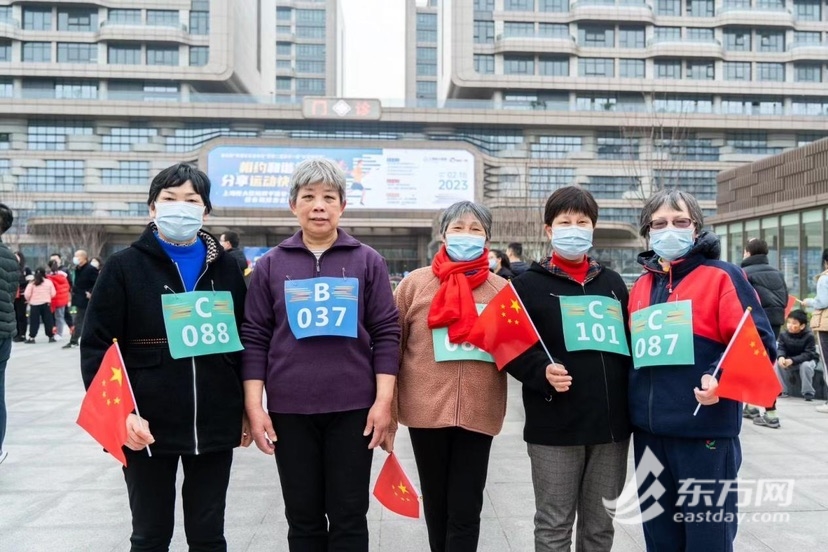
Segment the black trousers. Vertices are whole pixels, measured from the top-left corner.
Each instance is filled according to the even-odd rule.
[[[29,320],[30,325],[29,330],[29,336],[32,338],[36,337],[39,330],[41,319],[43,323],[45,335],[50,338],[54,336],[54,318],[51,309],[50,304],[37,305],[30,305]]]
[[[82,334],[86,308],[77,307],[76,309],[77,311],[74,317],[74,329],[71,335],[70,342],[74,344],[78,344]]]
[[[366,516],[369,505],[369,488],[373,450],[367,448],[371,438],[362,436],[366,423],[368,408],[350,411],[308,415],[270,413],[276,435],[275,454],[288,524],[288,543],[290,552],[368,552],[369,536]]]
[[[431,552],[472,552],[477,550],[480,528],[480,514],[482,509],[492,437],[456,427],[429,429],[408,428],[419,475]]]
[[[25,299],[22,295],[14,300],[14,307],[16,319],[17,331],[17,337],[25,339],[27,328],[27,314],[26,309],[27,305]]]
[[[233,454],[231,450],[195,455],[156,455],[149,457],[145,451],[137,452],[126,450],[127,466],[123,470],[127,486],[132,519],[131,551],[167,552],[173,535],[176,492],[176,475],[180,459],[183,466],[184,478],[182,493],[185,531],[190,552],[225,552],[227,548],[224,536],[224,512]]]

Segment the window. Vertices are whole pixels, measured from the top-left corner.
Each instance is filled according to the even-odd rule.
[[[681,79],[681,61],[677,60],[658,60],[654,62],[655,77],[661,79]]]
[[[619,42],[618,46],[621,48],[645,48],[645,29],[642,27],[629,27],[621,26],[619,29]]]
[[[614,77],[614,60],[610,58],[579,58],[579,76],[590,77]]]
[[[433,13],[417,13],[417,28],[420,29],[437,31],[437,15]]]
[[[437,76],[437,48],[427,47],[416,47],[416,74],[419,76]]]
[[[26,7],[22,9],[23,19],[23,30],[32,30],[45,31],[52,30],[52,7]]]
[[[504,62],[504,74],[513,74],[534,75],[534,56],[518,55],[504,55],[503,64]]]
[[[688,16],[695,17],[714,17],[714,0],[687,0],[687,6],[686,11]]]
[[[655,5],[655,11],[656,15],[679,16],[681,15],[681,0],[656,0]]]
[[[549,38],[570,39],[569,26],[568,24],[544,23],[539,23],[538,37]]]
[[[796,19],[804,21],[821,21],[821,0],[794,0],[794,14]]]
[[[534,11],[534,0],[504,0],[504,11],[527,11],[531,12]]]
[[[203,66],[207,65],[209,58],[209,47],[205,46],[191,46],[189,50],[189,66]]]
[[[539,65],[539,74],[546,76],[569,76],[570,66],[569,58],[554,57],[553,56],[540,56],[538,61]]]
[[[639,139],[632,137],[622,137],[619,133],[611,132],[599,133],[596,137],[596,159],[638,159],[639,155]]]
[[[92,123],[80,121],[66,120],[57,120],[55,121],[30,121],[27,134],[28,148],[32,150],[66,150],[66,145],[67,135],[93,135],[93,127]]]
[[[14,96],[14,82],[10,79],[0,79],[0,98],[10,98]],[[2,172],[0,170],[0,175]]]
[[[108,49],[108,63],[111,64],[134,65],[139,65],[142,63],[141,56],[141,44],[124,44],[110,43]]]
[[[210,15],[208,11],[190,11],[189,33],[195,35],[205,35],[209,34],[209,27]]]
[[[83,201],[36,201],[34,204],[34,215],[48,216],[67,215],[75,215],[88,214],[89,204]]]
[[[474,20],[474,44],[494,44],[494,21],[486,21]]]
[[[119,99],[149,101],[165,101],[163,102],[176,101],[179,99],[179,85],[176,83],[167,83],[155,81],[150,83],[139,81],[110,80],[108,84],[108,95],[110,99]]]
[[[22,44],[22,61],[27,62],[52,62],[51,50],[52,44],[49,42],[26,42]]]
[[[179,12],[176,10],[147,10],[146,14],[147,20],[147,25],[152,26],[168,27],[179,28],[180,24]]]
[[[297,73],[325,73],[325,61],[309,60],[296,60],[296,69]]]
[[[544,12],[554,12],[558,13],[567,12],[570,10],[570,0],[539,0],[538,4],[539,6],[539,11]]]
[[[617,99],[615,96],[605,95],[580,95],[576,97],[576,106],[578,110],[585,111],[616,111]]]
[[[495,59],[493,55],[474,54],[474,67],[476,72],[482,74],[493,74],[495,67]]]
[[[748,81],[751,80],[751,64],[748,62],[724,62],[724,66],[725,80],[744,80]]]
[[[573,183],[575,172],[573,168],[532,167],[529,167],[527,182],[527,193],[530,198],[546,199],[549,196],[550,192]]]
[[[653,178],[659,187],[669,189],[678,189],[691,194],[699,200],[715,200],[717,193],[717,171],[697,170],[653,170]]]
[[[277,50],[277,56],[292,56],[292,43],[286,42],[277,42],[276,46]]]
[[[0,159],[0,175],[9,174],[9,172],[11,167],[10,160],[8,159]],[[8,135],[4,134],[1,136],[8,137],[6,136]]]
[[[714,62],[706,60],[688,60],[686,63],[686,78],[694,80],[714,80]]]
[[[326,59],[326,48],[325,44],[296,44],[296,59],[306,60],[323,61]]]
[[[724,47],[726,51],[751,51],[751,33],[749,29],[737,28],[735,29],[725,29],[724,34],[725,43]]]
[[[27,168],[25,173],[19,177],[18,186],[27,191],[48,192],[82,192],[84,183],[84,162],[73,160],[53,160],[45,160],[45,166]]]
[[[687,28],[687,40],[694,42],[712,42],[714,39],[714,30],[711,28]]]
[[[619,76],[622,78],[645,78],[645,61],[636,59],[619,59]]]
[[[50,99],[55,97],[55,81],[52,79],[35,79],[30,78],[22,80],[22,98],[28,98],[41,99],[48,98]]]
[[[504,30],[503,34],[504,38],[517,37],[535,37],[535,30],[534,23],[528,22],[514,22],[506,21],[504,24]]]
[[[792,103],[792,112],[796,115],[821,116],[828,116],[828,100],[821,98],[807,98],[805,99],[795,99]]]
[[[797,133],[797,147],[801,147],[813,142],[823,139],[828,137],[828,135],[820,133]],[[1,169],[0,173],[2,173]]]
[[[571,153],[582,151],[583,139],[581,136],[539,136],[537,142],[530,145],[530,157],[537,159],[559,159],[566,158]]]
[[[635,177],[615,176],[588,176],[589,181],[586,187],[596,199],[624,199],[625,194],[632,192],[638,192],[640,188],[640,183],[639,179]]]
[[[794,80],[797,82],[822,82],[822,64],[816,63],[794,63]]]
[[[0,62],[9,62],[13,60],[11,58],[12,54],[11,41],[4,40],[0,40]]]
[[[522,130],[506,130],[506,129],[484,133],[469,129],[460,128],[456,132],[445,134],[438,134],[430,135],[429,139],[435,141],[462,141],[474,145],[482,151],[493,156],[498,156],[504,151],[513,150],[524,142],[524,139]]]
[[[758,52],[785,52],[785,35],[784,31],[758,30],[756,33],[757,36]]]
[[[681,27],[655,27],[654,32],[654,37],[658,42],[677,41],[681,41]]]
[[[145,161],[118,161],[118,169],[105,168],[101,170],[101,177],[102,183],[106,185],[129,186],[146,186],[150,179],[149,168],[149,162]]]
[[[58,31],[84,32],[97,31],[98,9],[69,9],[59,8],[57,13],[58,17]]]
[[[768,155],[780,153],[782,148],[774,147],[769,147],[767,143],[767,134],[764,132],[729,132],[726,136],[726,142],[727,146],[731,147],[735,153],[757,154]]]
[[[58,99],[98,99],[98,83],[95,81],[71,80],[69,81],[58,81],[55,85],[55,97]]]
[[[296,23],[296,34],[297,38],[301,38],[322,39],[326,38],[326,12],[323,10],[309,9],[295,9]]]
[[[821,41],[821,32],[795,31],[794,34],[794,44],[819,44]]]
[[[277,7],[276,16],[277,22],[285,23],[290,24],[292,17],[292,12],[293,12],[292,8],[286,7]]]
[[[474,10],[482,12],[493,12],[495,5],[495,0],[474,0]]]
[[[141,10],[137,9],[109,9],[107,22],[112,24],[131,25],[141,25]]]
[[[12,10],[11,6],[0,6],[0,22],[8,23],[12,22]]]
[[[659,158],[675,160],[710,161],[719,161],[719,146],[712,146],[712,139],[700,139],[692,137],[683,139],[654,139],[654,146],[658,152],[661,152]],[[715,171],[711,171],[714,179],[715,181]]]
[[[286,77],[276,77],[276,90],[285,91],[289,91],[292,89],[292,85],[293,79]]]
[[[319,95],[325,93],[326,85],[325,79],[304,78],[296,79],[296,91],[297,95]]]
[[[614,47],[614,28],[605,26],[593,25],[579,26],[578,33],[579,44],[585,47]]]
[[[437,31],[435,30],[423,29],[417,28],[416,35],[416,41],[419,43],[432,43],[437,42]]]
[[[10,148],[10,134],[8,133],[0,133],[0,150],[9,150]]]
[[[291,35],[292,33],[291,29],[291,25],[287,24],[288,25],[277,25],[276,28],[276,34],[279,35]]]
[[[134,145],[149,143],[153,137],[157,136],[158,132],[156,128],[118,127],[114,127],[110,129],[109,134],[102,137],[102,147],[103,151],[131,151]]]
[[[416,81],[416,97],[419,99],[436,99],[436,82],[430,81]]]
[[[785,64],[781,63],[757,63],[756,70],[757,68],[757,81],[775,81],[780,82],[785,81]]]
[[[158,65],[177,66],[179,63],[179,46],[174,46],[147,45],[147,65]]]
[[[57,43],[57,59],[58,63],[96,63],[97,57],[98,45],[94,43],[90,44],[86,43]]]

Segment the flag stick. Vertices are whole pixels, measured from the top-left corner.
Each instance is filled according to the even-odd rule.
[[[135,396],[131,385],[131,381],[128,375],[125,363],[121,353],[119,345],[117,339],[112,339],[118,353],[121,364],[123,366],[130,393],[131,393],[135,407],[136,413],[138,417],[139,424],[143,430],[144,428],[143,421],[140,414]],[[152,457],[151,451],[149,445],[146,445],[146,449],[149,457]]]
[[[548,349],[540,335],[530,316],[523,303],[521,298],[514,288],[511,281],[508,281],[507,284],[511,287],[512,291],[520,304],[520,306],[526,314],[526,316],[532,326],[533,330],[538,338],[538,339],[544,350],[551,364],[556,364],[552,357]]]
[[[752,310],[752,307],[748,306],[743,315],[734,333],[723,354],[720,358],[714,371],[711,377],[716,378],[720,370],[721,365],[724,359],[731,348],[733,343],[741,330]],[[699,411],[702,404],[699,402],[692,416],[696,416]]]

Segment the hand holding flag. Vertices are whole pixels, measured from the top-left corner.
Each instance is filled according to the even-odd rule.
[[[785,310],[785,318],[787,319],[794,307],[796,303],[802,303],[799,299],[789,294],[787,304]]]
[[[376,481],[373,493],[380,503],[388,509],[400,515],[419,519],[420,512],[419,505],[419,495],[406,475],[393,452],[391,452],[385,462]]]

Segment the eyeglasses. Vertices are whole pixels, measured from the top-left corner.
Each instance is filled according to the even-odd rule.
[[[691,218],[678,218],[671,221],[663,219],[652,220],[649,224],[649,227],[654,230],[658,230],[666,228],[671,223],[675,228],[684,229],[688,228],[692,226],[694,222]]]

